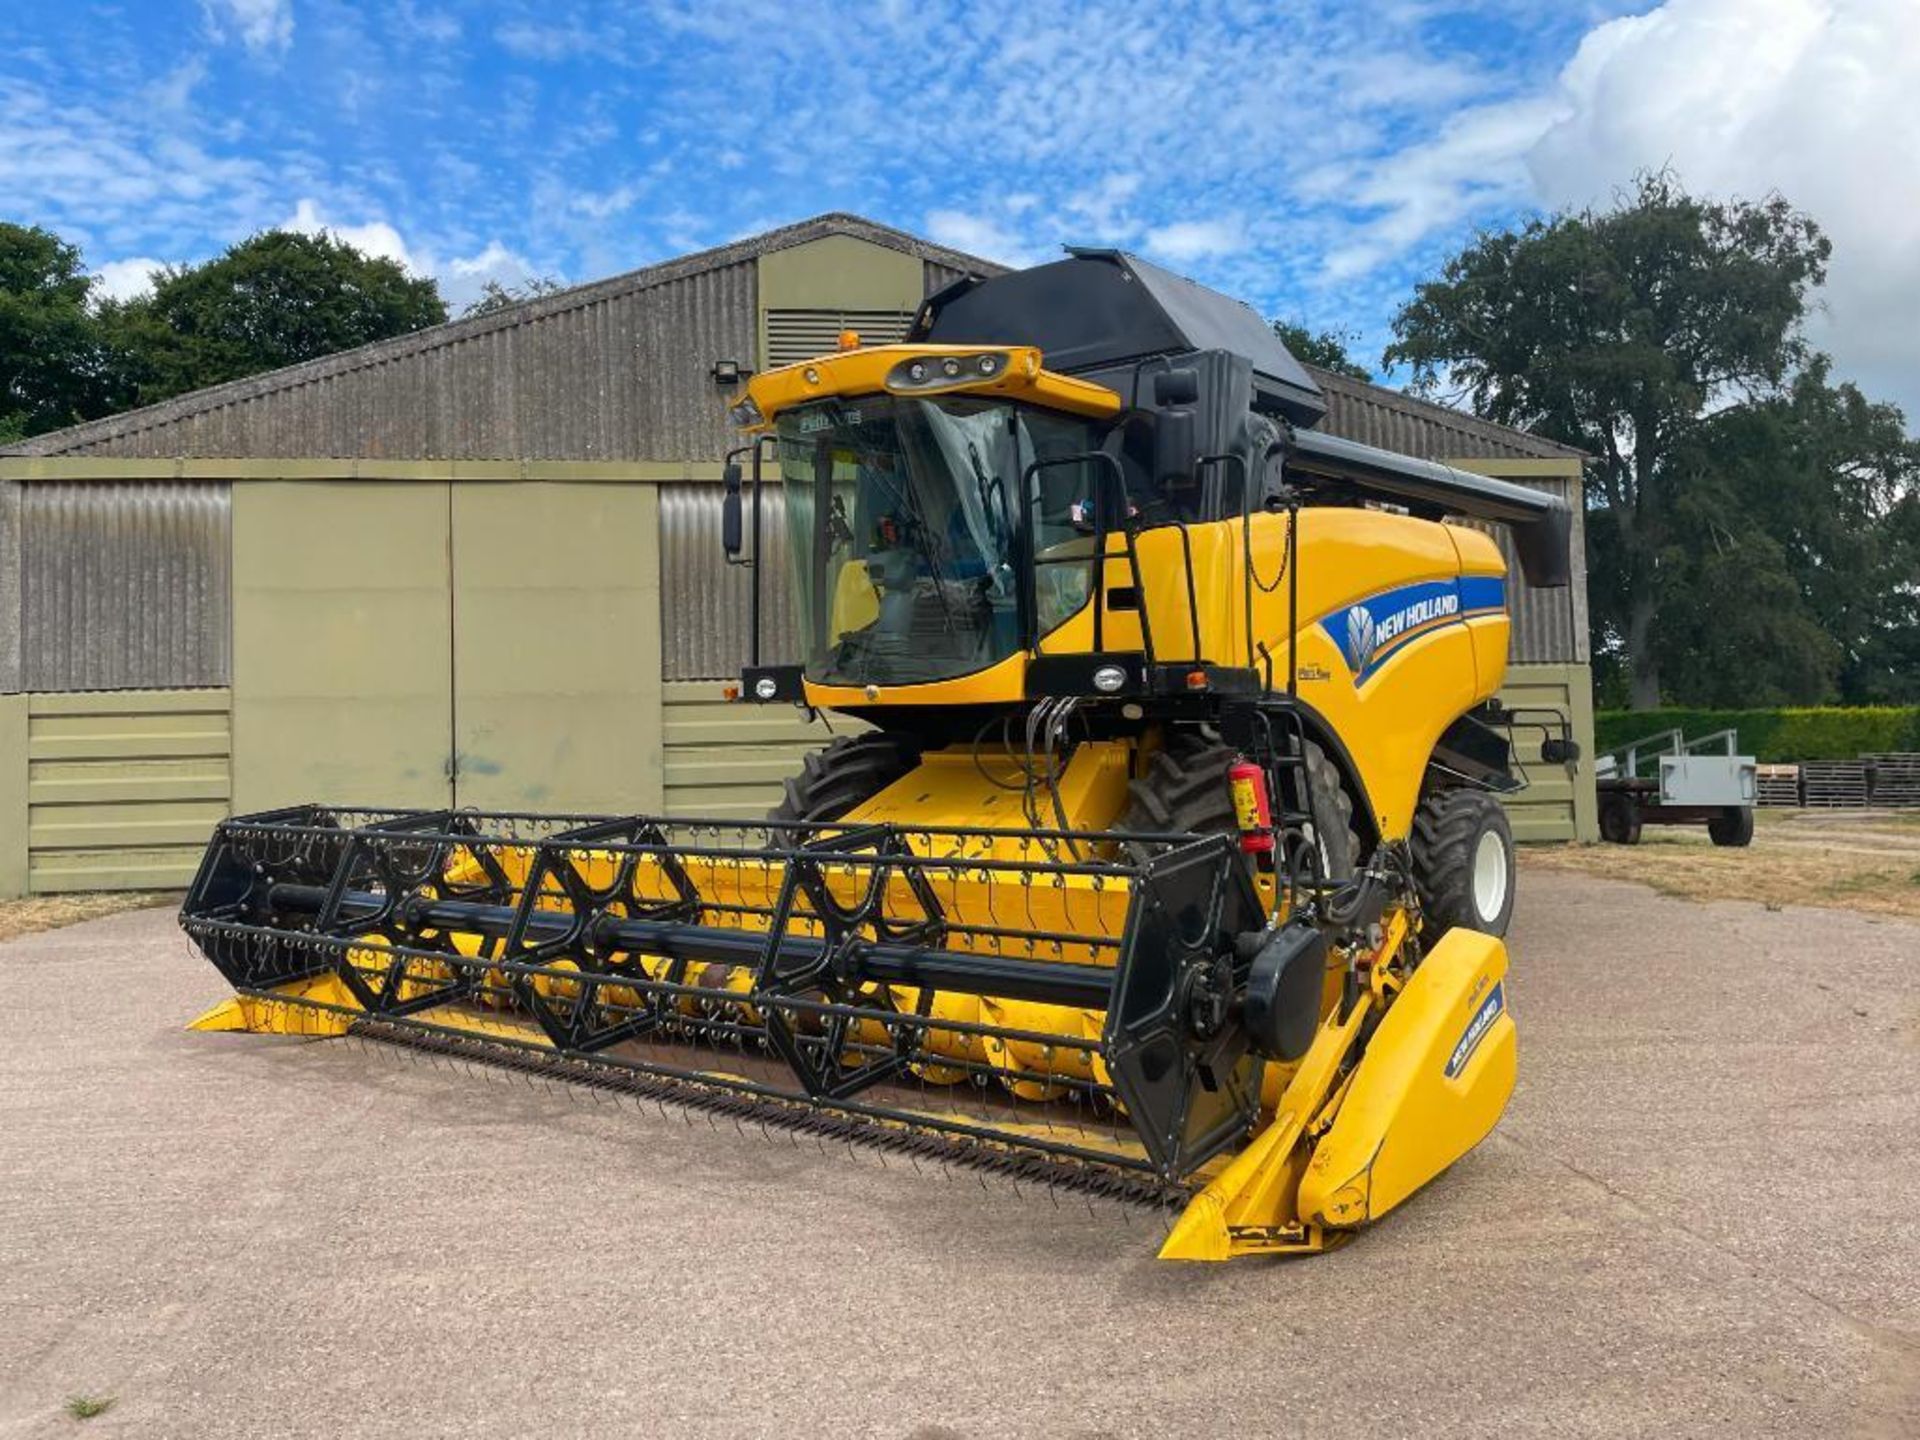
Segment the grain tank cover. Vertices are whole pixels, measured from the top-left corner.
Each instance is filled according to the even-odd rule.
[[[1075,248],[1063,260],[983,280],[969,276],[924,301],[909,338],[934,343],[1035,345],[1043,351],[1048,369],[1073,374],[1127,366],[1149,357],[1221,349],[1246,357],[1253,364],[1253,407],[1302,427],[1316,424],[1326,411],[1317,385],[1260,316],[1247,305],[1119,250]]]

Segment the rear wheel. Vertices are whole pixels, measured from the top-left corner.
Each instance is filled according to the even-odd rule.
[[[1430,945],[1451,928],[1462,927],[1497,937],[1504,936],[1510,923],[1515,894],[1515,868],[1512,832],[1504,810],[1492,796],[1479,790],[1451,789],[1433,792],[1423,799],[1415,816],[1410,845],[1422,913],[1422,939]]]
[[[1752,809],[1747,807],[1731,807],[1707,822],[1709,835],[1713,845],[1725,847],[1744,847],[1750,844],[1754,831],[1754,818]]]
[[[876,731],[837,738],[820,750],[807,756],[799,773],[785,780],[783,800],[768,813],[769,821],[828,822],[839,819],[908,773],[919,761],[919,748],[906,738]]]

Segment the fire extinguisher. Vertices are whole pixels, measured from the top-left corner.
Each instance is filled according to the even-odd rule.
[[[1241,756],[1228,768],[1228,777],[1241,850],[1249,855],[1271,855],[1275,847],[1268,779],[1263,767]]]

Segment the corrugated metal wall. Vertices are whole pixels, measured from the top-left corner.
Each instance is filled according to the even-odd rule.
[[[748,657],[751,570],[724,563],[721,545],[722,490],[718,485],[684,484],[660,486],[662,633],[664,676],[669,682],[736,678]],[[784,511],[780,487],[773,483],[763,491],[761,660],[767,664],[792,662],[795,623],[789,586]],[[749,492],[746,529],[751,535],[751,509]]]
[[[231,667],[231,503],[225,482],[34,482],[22,487],[22,688],[29,692],[225,686]]]

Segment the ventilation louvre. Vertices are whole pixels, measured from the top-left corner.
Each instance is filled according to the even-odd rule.
[[[840,334],[849,328],[859,334],[864,344],[888,344],[903,341],[913,318],[912,313],[890,310],[769,309],[765,312],[767,368],[772,369],[801,362],[836,351]]]

